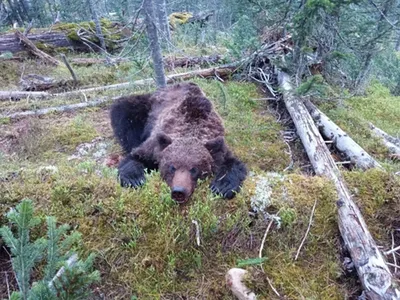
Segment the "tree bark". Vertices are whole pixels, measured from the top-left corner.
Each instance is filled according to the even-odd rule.
[[[149,40],[155,75],[155,80],[158,87],[164,87],[166,84],[165,74],[162,55],[156,26],[155,25],[154,19],[153,0],[145,0],[143,5],[144,9],[145,16],[145,20],[147,35]]]
[[[386,264],[385,260],[372,237],[358,208],[351,198],[351,195],[323,139],[314,123],[312,118],[304,104],[295,98],[288,74],[280,72],[278,78],[280,87],[283,93],[283,98],[287,109],[296,127],[299,136],[304,146],[311,163],[317,175],[325,177],[332,181],[336,189],[338,196],[336,204],[338,209],[338,219],[339,227],[344,243],[350,254],[365,292],[367,299],[399,299],[400,295],[400,291],[395,287],[395,280]]]
[[[155,0],[157,17],[158,20],[159,30],[162,36],[161,37],[168,43],[172,42],[171,41],[169,25],[168,18],[166,2],[166,0]]]
[[[307,99],[304,103],[315,122],[321,133],[328,139],[333,141],[334,145],[339,151],[343,153],[359,168],[363,170],[376,167],[377,168],[382,168],[382,166],[361,147],[354,140],[350,138],[346,132],[345,132],[331,120],[314,105]]]

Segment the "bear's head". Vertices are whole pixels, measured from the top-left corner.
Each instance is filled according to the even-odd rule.
[[[216,161],[223,157],[223,153],[225,146],[223,137],[219,137],[211,140],[204,144],[196,138],[182,138],[172,139],[164,133],[157,134],[157,140],[159,147],[159,167],[162,178],[167,182],[171,189],[171,197],[177,202],[181,204],[187,202],[194,190],[199,179],[203,179],[215,172]]]

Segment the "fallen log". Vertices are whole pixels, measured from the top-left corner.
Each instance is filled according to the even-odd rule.
[[[70,92],[55,94],[45,93],[47,92],[0,92],[0,100],[8,100],[13,95],[14,97],[24,95],[32,97],[42,98],[68,96],[97,91],[100,91],[114,89],[121,89],[136,86],[145,86],[154,84],[154,80],[151,78],[141,80],[100,87],[79,90]],[[81,103],[41,109],[34,111],[16,112],[16,113],[0,115],[0,118],[8,118],[13,119],[22,117],[42,115],[54,112],[60,112],[92,106],[97,106],[108,100],[98,100],[94,101]],[[223,67],[206,69],[170,75],[167,76],[167,83],[172,83],[178,80],[186,80],[195,77],[210,77],[212,76],[225,77],[231,74],[236,67],[233,65],[228,65]],[[5,98],[2,98],[2,93],[4,94]]]
[[[0,101],[17,100],[22,98],[33,97],[41,99],[53,97],[62,97],[78,95],[84,93],[96,92],[108,90],[114,90],[125,89],[130,87],[151,85],[155,82],[152,78],[145,79],[131,82],[127,82],[105,86],[96,87],[84,89],[61,93],[34,92],[14,91],[0,91]],[[175,74],[167,75],[166,77],[167,83],[172,83],[178,80],[185,80],[190,79],[196,77],[200,77],[204,78],[216,76],[220,78],[224,78],[228,76],[233,72],[235,68],[234,64],[214,68],[210,68]]]
[[[28,111],[12,113],[13,114],[0,115],[0,119],[7,118],[12,119],[16,119],[29,116],[39,116],[51,113],[58,112],[66,112],[84,108],[98,106],[108,101],[108,99],[101,99],[99,100],[98,100],[86,102],[74,104],[60,106],[54,107],[50,107],[32,111]]]
[[[164,64],[166,69],[169,70],[173,70],[174,68],[181,67],[187,68],[195,66],[208,66],[212,64],[216,64],[222,60],[222,56],[218,55],[209,55],[211,56],[189,57],[168,57],[164,59]]]
[[[53,65],[58,66],[62,64],[56,59],[42,51],[37,48],[32,41],[31,41],[24,35],[20,32],[21,31],[16,30],[15,34],[18,39],[23,43],[30,53],[31,53],[35,56]]]
[[[53,95],[47,92],[39,92],[19,91],[0,91],[0,101],[17,101],[25,98],[42,99],[48,98],[52,96]]]
[[[303,102],[311,115],[323,136],[330,140],[332,140],[334,145],[340,152],[345,154],[349,159],[353,163],[359,168],[363,170],[371,168],[382,168],[382,166],[351,138],[338,126],[314,105],[308,99]]]
[[[345,245],[349,252],[357,272],[365,293],[366,299],[400,299],[400,292],[396,286],[395,280],[386,264],[385,260],[372,237],[362,216],[358,208],[354,202],[341,174],[330,154],[328,149],[322,137],[311,116],[303,102],[295,98],[289,76],[285,73],[279,71],[278,78],[279,84],[283,94],[285,105],[296,127],[299,136],[306,151],[310,161],[317,175],[326,177],[332,181],[338,194],[338,200],[336,203],[338,211],[338,221],[339,229]]]
[[[29,74],[22,77],[20,81],[21,90],[25,92],[25,91],[34,92],[39,92],[53,90],[55,93],[55,90],[64,90],[72,88],[77,86],[77,82],[73,80],[56,80],[52,78],[39,75],[35,74]],[[11,100],[18,100],[24,98],[22,93],[19,98],[15,98]],[[31,94],[30,96],[35,98],[35,94]],[[0,93],[0,102],[2,97]],[[18,92],[14,92],[16,96]],[[48,94],[43,94],[46,95]]]
[[[371,123],[369,123],[369,127],[372,132],[378,137],[381,138],[381,139],[390,152],[396,154],[400,154],[400,139],[392,136],[388,134],[379,128],[375,126]]]
[[[85,38],[89,40],[96,45],[99,44],[95,34],[95,27],[93,22],[83,22],[81,23],[60,23],[56,24],[50,28],[34,28],[28,36],[29,40],[37,46],[41,50],[49,53],[53,52],[59,48],[62,50],[69,49],[78,52],[100,51],[95,47],[89,47],[78,35],[78,30],[85,30]],[[125,38],[132,34],[120,29],[123,27],[122,24],[113,23],[103,19],[101,21],[103,31],[107,40],[107,50],[110,51],[120,48]],[[20,43],[14,32],[2,34],[0,36],[0,53],[7,52],[16,53],[25,52],[26,48]]]

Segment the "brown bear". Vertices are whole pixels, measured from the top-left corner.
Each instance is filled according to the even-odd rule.
[[[159,169],[162,177],[171,188],[172,198],[179,203],[185,203],[194,191],[198,179],[203,179],[208,176],[214,174],[215,176],[210,185],[212,192],[221,195],[225,198],[231,199],[239,191],[247,173],[245,165],[234,156],[227,146],[224,139],[224,127],[220,117],[202,91],[195,83],[185,82],[161,88],[151,94],[121,97],[112,107],[110,114],[112,127],[115,135],[126,154],[118,168],[118,174],[121,185],[125,187],[139,187],[145,182],[145,169]]]

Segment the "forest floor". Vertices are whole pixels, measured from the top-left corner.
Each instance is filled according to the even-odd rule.
[[[109,162],[122,151],[113,138],[108,116],[111,100],[98,107],[15,120],[0,119],[0,226],[8,224],[4,214],[24,198],[32,199],[39,216],[51,215],[82,233],[83,243],[76,248],[81,258],[92,252],[96,253],[95,268],[101,272],[101,281],[93,287],[93,299],[234,299],[225,284],[225,274],[230,268],[241,265],[250,272],[248,285],[255,291],[259,299],[280,299],[269,286],[268,278],[279,294],[287,299],[354,299],[361,293],[355,270],[345,270],[342,264],[347,254],[343,251],[337,224],[335,190],[328,181],[313,175],[299,140],[286,142],[284,138],[294,130],[283,121],[273,103],[260,99],[265,97],[262,90],[252,83],[194,79],[212,101],[225,122],[227,142],[237,156],[247,164],[250,172],[242,191],[233,200],[227,201],[211,194],[208,188],[209,179],[200,183],[188,204],[181,207],[171,200],[169,190],[156,171],[149,174],[145,185],[137,190],[121,188],[116,179],[116,169]],[[380,161],[388,172],[373,170],[364,172],[343,170],[346,181],[377,243],[385,251],[400,243],[400,178],[391,171],[400,171],[400,163],[389,160],[383,146],[368,131],[368,120],[392,135],[400,135],[400,98],[391,96],[387,90],[378,84],[373,84],[365,97],[347,99],[339,109],[328,101],[319,106],[371,154]],[[95,66],[74,68],[85,86],[110,84],[151,77],[150,69],[139,70],[133,63],[124,63],[117,67]],[[23,100],[16,102],[0,102],[0,114],[29,110],[64,104],[150,91],[153,87],[138,88],[43,100]],[[33,73],[59,78],[68,78],[67,71],[44,66],[31,60],[25,63],[0,61],[0,70],[4,75],[0,80],[0,90],[16,89],[22,73]],[[0,239],[0,298],[7,298],[6,282],[14,290],[16,286],[8,255]],[[294,259],[309,224],[312,208],[317,203],[310,231],[297,259]],[[267,258],[260,264],[250,264],[248,259],[257,258],[262,247],[262,257]],[[196,241],[196,229],[192,221],[197,221],[200,226],[200,246]],[[270,221],[274,219],[263,246],[262,240]],[[44,229],[39,227],[33,236],[38,236]],[[395,264],[393,257],[389,256],[388,261]]]

